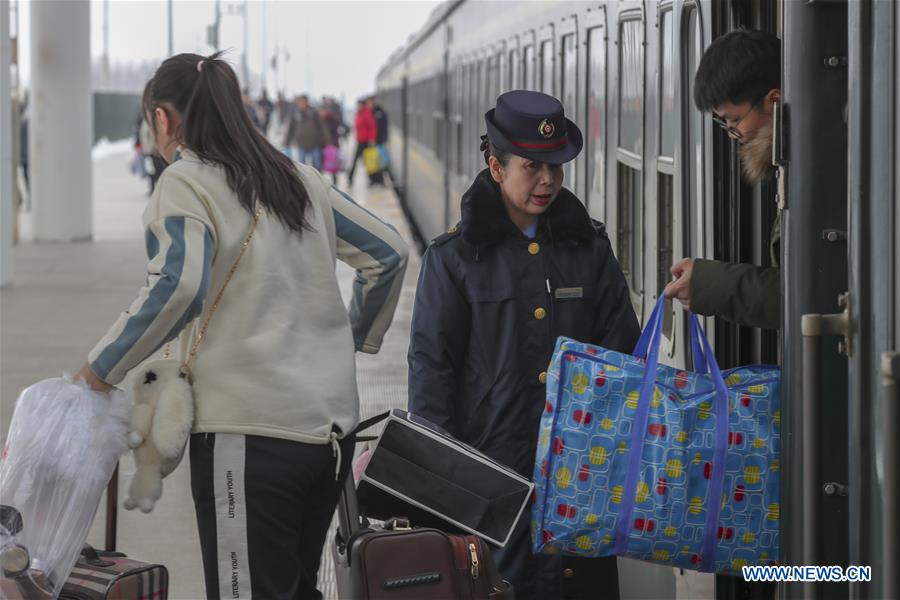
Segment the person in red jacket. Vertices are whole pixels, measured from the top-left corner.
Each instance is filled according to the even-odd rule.
[[[377,129],[376,122],[372,113],[363,100],[357,101],[357,110],[355,120],[355,125],[357,144],[356,151],[348,173],[348,183],[352,184],[354,170],[358,161],[366,147],[375,144],[377,133]]]

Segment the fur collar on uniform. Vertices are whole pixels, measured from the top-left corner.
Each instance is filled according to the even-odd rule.
[[[501,242],[508,236],[518,232],[516,227],[509,218],[503,203],[498,184],[493,180],[488,169],[483,169],[463,196],[461,203],[461,234],[464,240],[474,246],[488,245]],[[548,209],[539,219],[539,228],[546,232],[554,243],[581,244],[589,244],[597,236],[597,232],[585,207],[571,191],[563,187]]]

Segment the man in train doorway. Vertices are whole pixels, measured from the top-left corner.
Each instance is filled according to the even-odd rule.
[[[739,144],[744,179],[751,184],[773,177],[774,171],[771,163],[773,138],[772,123],[774,103],[781,98],[781,42],[775,35],[760,31],[736,30],[714,40],[702,57],[695,78],[694,101],[699,110],[712,112],[714,122],[726,130]],[[685,309],[701,315],[718,316],[743,325],[771,329],[780,328],[780,276],[778,266],[781,232],[781,215],[780,210],[771,231],[770,252],[772,267],[732,263],[696,258],[684,258],[670,267],[674,278],[665,289],[666,297],[679,299]]]

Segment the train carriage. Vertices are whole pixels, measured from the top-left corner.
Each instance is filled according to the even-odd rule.
[[[592,216],[604,223],[629,285],[635,311],[644,320],[670,278],[669,266],[682,255],[769,265],[769,232],[780,206],[784,211],[784,240],[782,244],[783,330],[779,333],[742,327],[714,317],[704,320],[721,365],[782,362],[784,375],[781,561],[788,564],[872,565],[873,582],[814,585],[803,591],[811,597],[897,597],[897,482],[897,391],[900,272],[897,136],[900,9],[895,2],[872,0],[634,0],[579,2],[515,2],[450,0],[434,10],[427,23],[390,57],[377,76],[378,98],[390,117],[393,179],[410,220],[425,243],[458,222],[460,196],[485,164],[478,150],[484,114],[501,92],[524,87],[560,97],[567,113],[585,132],[585,150],[565,167],[565,184],[583,200]],[[737,145],[693,104],[693,78],[702,53],[714,38],[739,27],[768,30],[783,41],[783,103],[775,125],[777,180],[749,187],[741,179]],[[733,578],[696,574],[620,559],[622,597],[792,597],[802,593],[797,585],[747,585]],[[690,368],[686,314],[677,303],[668,303],[664,323],[664,361]],[[816,320],[819,313],[841,313],[834,300],[848,290],[846,316]]]

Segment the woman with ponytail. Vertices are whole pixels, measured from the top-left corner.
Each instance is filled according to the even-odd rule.
[[[353,452],[352,432],[359,421],[354,351],[377,353],[396,306],[407,259],[407,246],[394,229],[363,209],[311,167],[293,163],[265,140],[244,111],[235,71],[218,55],[181,54],[165,60],[144,88],[143,109],[161,155],[169,163],[144,214],[148,259],[147,284],[92,351],[78,375],[95,389],[106,391],[120,383],[128,372],[167,343],[186,360],[204,324],[214,311],[189,369],[195,401],[195,418],[190,443],[191,477],[208,598],[320,598],[315,581],[324,540]],[[335,258],[357,269],[349,315],[342,300],[334,270]]]
[[[409,351],[409,410],[442,426],[463,441],[529,478],[533,475],[539,420],[545,405],[546,372],[558,335],[630,353],[640,334],[626,283],[602,224],[592,221],[580,200],[563,185],[563,164],[575,158],[582,148],[582,135],[555,98],[538,92],[519,90],[503,94],[485,117],[487,133],[482,142],[486,165],[461,199],[461,222],[433,241],[424,254],[413,313]],[[560,598],[618,598],[616,559],[574,559],[532,554],[528,516],[521,518],[507,546],[494,555],[502,575],[513,584],[517,600]]]

